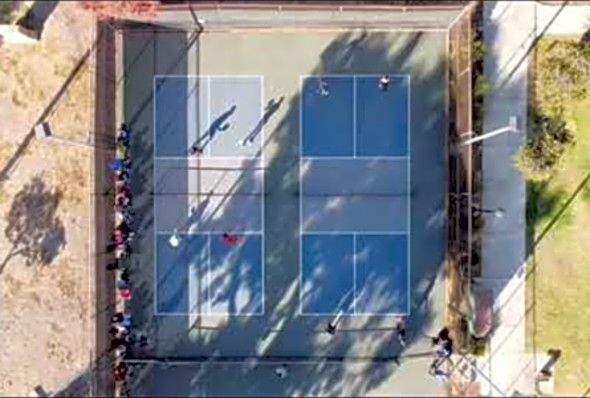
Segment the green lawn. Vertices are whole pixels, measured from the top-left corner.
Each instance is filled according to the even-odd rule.
[[[527,212],[529,231],[529,270],[533,266],[536,272],[527,279],[527,307],[531,310],[527,319],[527,342],[530,350],[544,351],[551,348],[563,350],[556,369],[556,394],[579,395],[589,392],[590,383],[590,307],[590,98],[581,103],[569,105],[568,114],[575,132],[576,145],[568,152],[563,165],[555,176],[545,184],[528,183]]]

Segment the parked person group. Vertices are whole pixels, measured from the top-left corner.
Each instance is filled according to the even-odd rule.
[[[132,346],[145,347],[149,342],[147,336],[132,332],[131,316],[128,312],[127,303],[131,298],[130,268],[131,264],[131,243],[135,235],[133,227],[132,197],[130,183],[130,173],[131,161],[129,145],[130,141],[130,131],[123,123],[117,132],[116,137],[115,157],[110,164],[110,168],[114,176],[114,223],[107,246],[107,252],[113,253],[112,260],[106,266],[106,270],[116,272],[116,287],[119,300],[118,311],[113,315],[109,328],[110,345],[109,350],[115,356],[114,369],[114,377],[121,396],[128,395],[127,383],[130,376],[130,369],[125,360]]]
[[[453,353],[453,341],[450,335],[449,329],[447,327],[443,327],[436,336],[431,338],[434,358],[429,367],[429,374],[431,375],[441,382],[447,382],[449,377],[448,373],[440,368],[447,361],[449,361]]]

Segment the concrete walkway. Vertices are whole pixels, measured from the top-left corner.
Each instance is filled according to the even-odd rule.
[[[494,298],[494,319],[493,332],[487,357],[478,361],[478,366],[483,373],[481,394],[494,396],[511,395],[517,391],[526,395],[535,394],[535,377],[548,359],[544,353],[526,353],[525,337],[526,313],[525,303],[526,247],[526,227],[525,210],[526,202],[525,183],[514,165],[514,157],[524,143],[526,136],[522,133],[505,133],[483,142],[483,207],[490,209],[504,208],[504,217],[487,219],[483,233],[483,274],[479,281],[484,286],[492,290]],[[507,126],[510,116],[517,116],[519,131],[526,131],[529,54],[530,47],[539,35],[582,34],[589,26],[590,7],[577,5],[572,2],[568,4],[543,5],[532,1],[485,1],[484,6],[484,37],[488,50],[484,59],[484,74],[492,83],[492,92],[486,96],[483,131],[488,132]]]
[[[486,140],[483,144],[483,207],[489,209],[504,208],[504,216],[500,218],[490,216],[486,221],[483,234],[483,275],[479,282],[492,290],[494,299],[494,326],[488,357],[478,361],[478,366],[491,382],[482,379],[482,394],[494,396],[511,395],[515,390],[532,392],[533,385],[530,377],[523,377],[532,364],[525,359],[525,287],[524,283],[526,254],[525,227],[525,184],[520,174],[514,166],[514,157],[525,140],[525,134],[509,132]],[[535,23],[535,3],[531,1],[519,2],[484,2],[484,39],[488,48],[484,60],[484,73],[494,86],[491,93],[486,97],[483,130],[487,132],[507,126],[512,115],[517,117],[519,131],[525,131],[527,112],[527,76],[528,62],[527,51],[536,34]]]

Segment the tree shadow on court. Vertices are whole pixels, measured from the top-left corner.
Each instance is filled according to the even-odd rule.
[[[66,243],[66,237],[64,225],[57,213],[63,194],[59,190],[48,187],[41,176],[36,176],[15,195],[12,205],[6,217],[7,226],[4,231],[5,236],[11,245],[9,251],[0,265],[0,274],[11,259],[17,256],[23,257],[27,266],[38,264],[42,266],[48,265],[54,260]]]
[[[446,67],[443,54],[436,43],[434,49],[428,48],[430,39],[425,33],[374,33],[344,33],[329,44],[321,54],[320,63],[308,74],[358,74],[411,73],[412,179],[411,305],[406,350],[396,343],[393,319],[382,317],[361,317],[343,320],[336,335],[331,338],[324,330],[331,317],[308,317],[299,315],[300,214],[298,197],[300,156],[299,139],[299,93],[284,104],[286,112],[273,131],[267,131],[264,146],[276,146],[276,153],[266,161],[265,182],[265,316],[231,316],[210,326],[206,317],[193,316],[153,317],[153,264],[144,263],[137,285],[141,292],[132,299],[133,322],[153,332],[156,346],[141,357],[195,358],[202,355],[259,356],[259,347],[264,346],[264,355],[287,357],[308,356],[358,358],[358,365],[345,366],[316,361],[304,366],[290,365],[290,376],[278,381],[271,365],[252,368],[248,363],[196,366],[141,366],[132,383],[136,395],[189,395],[197,391],[208,395],[225,394],[254,395],[271,392],[275,395],[366,395],[386,381],[401,366],[391,359],[399,355],[402,363],[428,356],[429,342],[424,336],[441,327],[444,295],[436,280],[443,272],[444,246],[444,225],[431,222],[433,216],[444,210],[445,164],[444,158]],[[132,115],[131,129],[138,132],[132,142],[134,158],[132,181],[140,235],[137,245],[143,256],[152,251],[153,220],[151,190],[152,150],[152,114],[139,116],[130,109],[125,113]],[[240,272],[212,278],[211,284],[241,285]],[[229,200],[223,204],[223,212],[240,214],[240,201]],[[239,291],[234,289],[226,300],[240,303]],[[249,177],[245,175],[232,190],[239,192]],[[400,381],[395,386],[404,384],[409,394],[412,390],[411,383]],[[147,96],[152,84],[146,78],[144,90]],[[395,291],[383,295],[382,300],[391,300]],[[427,365],[426,361],[423,370],[426,379]],[[383,361],[371,361],[376,356]]]

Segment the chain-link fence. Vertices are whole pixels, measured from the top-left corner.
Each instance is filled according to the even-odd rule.
[[[481,172],[480,149],[477,144],[462,145],[463,141],[477,134],[473,129],[472,100],[473,75],[472,44],[477,2],[473,2],[449,29],[449,127],[447,143],[448,157],[448,199],[447,203],[448,209],[448,270],[449,274],[448,301],[449,308],[447,321],[454,332],[459,347],[467,348],[469,342],[466,333],[466,316],[470,316],[470,309],[465,305],[469,300],[471,279],[480,272],[479,240],[474,238],[474,232],[477,228],[473,210],[479,207],[479,185],[477,181]]]

